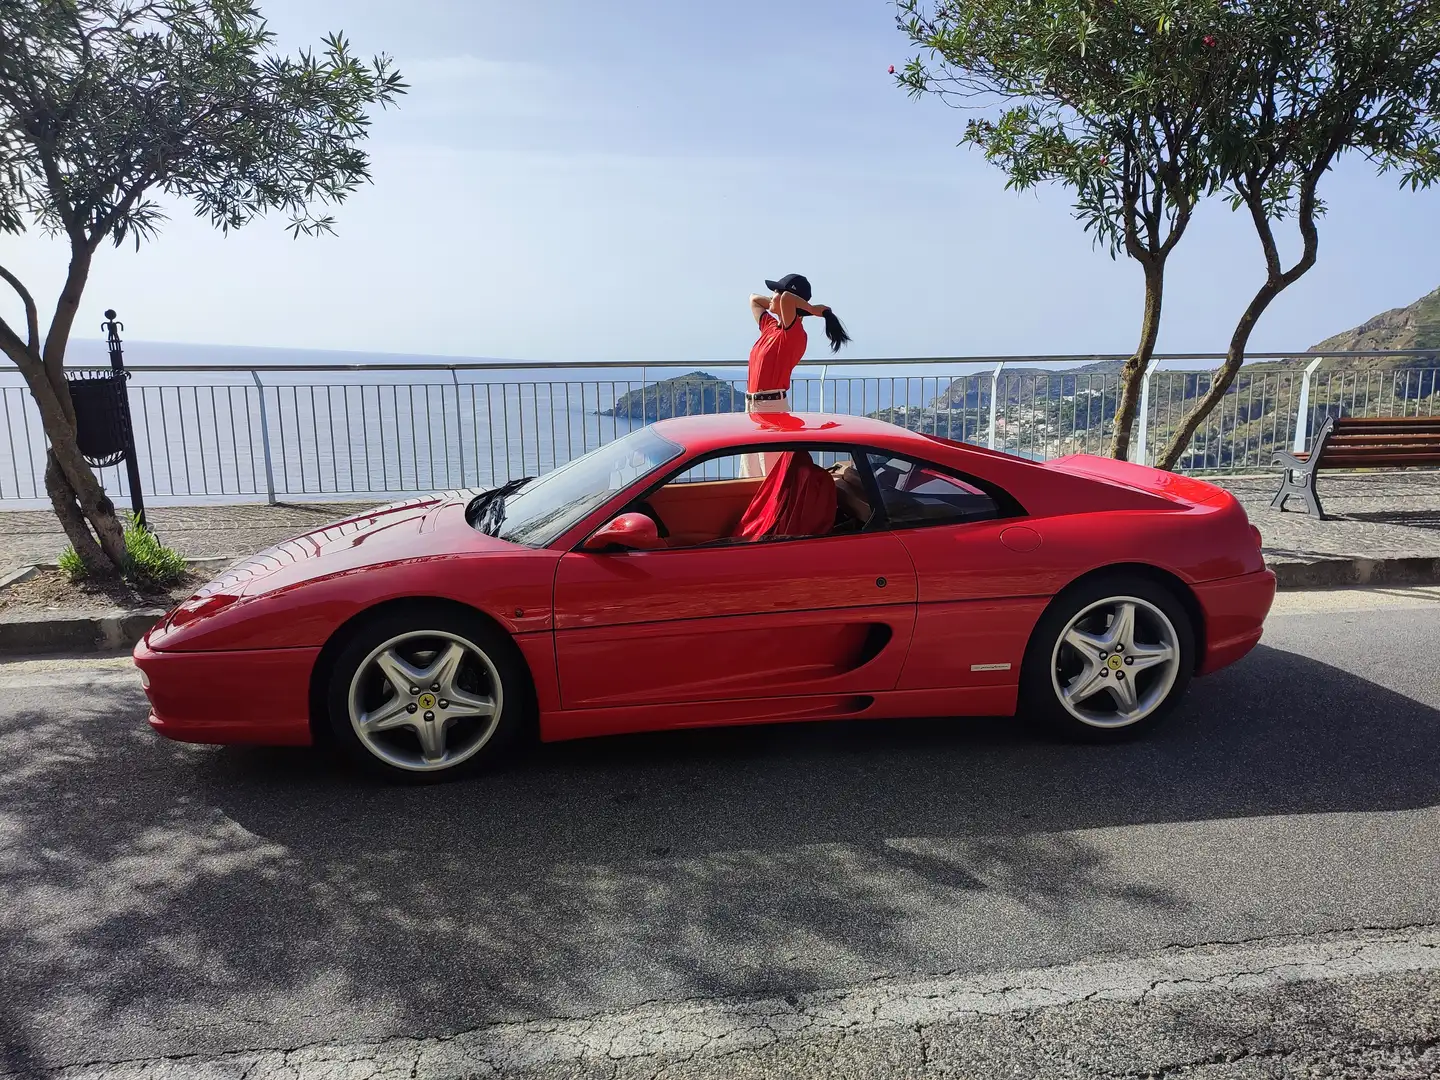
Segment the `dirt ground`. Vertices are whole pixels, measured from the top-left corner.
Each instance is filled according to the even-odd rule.
[[[27,579],[0,589],[0,613],[60,612],[101,608],[131,609],[168,608],[188,597],[206,580],[208,575],[191,570],[176,585],[160,589],[139,589],[125,581],[88,582],[72,583],[59,569],[43,569]]]

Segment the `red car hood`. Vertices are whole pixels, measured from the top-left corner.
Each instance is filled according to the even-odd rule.
[[[475,492],[452,491],[385,505],[322,527],[283,542],[232,565],[173,612],[169,622],[178,626],[204,613],[216,601],[255,596],[315,579],[398,561],[459,552],[475,553],[513,551],[512,545],[479,532],[464,521],[464,508]]]

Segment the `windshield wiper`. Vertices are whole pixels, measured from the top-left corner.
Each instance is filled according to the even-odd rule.
[[[496,530],[503,519],[504,514],[503,507],[505,498],[533,479],[533,477],[523,477],[512,480],[501,486],[478,495],[467,505],[465,516],[467,523],[493,535],[487,525],[490,517],[498,515],[494,523]]]

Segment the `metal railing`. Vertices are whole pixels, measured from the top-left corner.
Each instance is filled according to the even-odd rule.
[[[723,362],[711,365],[609,363],[566,368],[515,364],[398,364],[264,367],[134,365],[129,394],[146,498],[159,503],[249,500],[379,499],[418,491],[483,486],[548,470],[642,424],[674,414],[739,410],[745,383],[741,364]],[[918,430],[1043,459],[1071,453],[1107,453],[1120,391],[1119,356],[976,357],[833,361],[804,367],[792,384],[792,409],[876,416]],[[1273,450],[1304,445],[1322,415],[1429,415],[1440,412],[1440,363],[1433,352],[1366,352],[1327,355],[1308,364],[1248,364],[1191,440],[1179,467],[1196,472],[1239,472],[1269,468]],[[1198,396],[1207,390],[1218,355],[1180,354],[1160,357],[1146,374],[1131,458],[1153,462]],[[43,432],[28,392],[14,371],[0,373],[0,506],[45,505]],[[123,468],[106,468],[101,479],[116,501],[128,495]],[[1259,361],[1306,357],[1302,352],[1256,356]],[[699,369],[715,380],[683,379]]]

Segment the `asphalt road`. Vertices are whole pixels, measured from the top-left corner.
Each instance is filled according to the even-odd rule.
[[[1103,1011],[1123,982],[1136,1046],[1147,1046],[1155,967],[1214,943],[1228,943],[1217,968],[1175,976],[1188,987],[1223,988],[1234,1024],[1203,1021],[1213,1040],[1240,1039],[1244,1016],[1348,1016],[1330,1045],[1296,1043],[1263,1061],[1334,1061],[1343,1051],[1437,1072],[1440,1002],[1440,590],[1283,595],[1262,646],[1241,665],[1195,684],[1182,710],[1150,739],[1108,749],[1051,744],[1012,721],[827,724],[640,737],[547,747],[478,781],[427,789],[373,787],[312,752],[185,747],[160,741],[145,727],[143,697],[126,658],[0,664],[0,1075],[32,1076],[74,1065],[130,1062],[137,1075],[197,1075],[198,1063],[229,1052],[371,1044],[403,1050],[401,1075],[462,1075],[412,1065],[415,1046],[456,1050],[458,1033],[610,1031],[599,1051],[558,1055],[535,1076],[628,1076],[614,1047],[637,1044],[636,1032],[688,1029],[696,1009],[825,1011],[900,1012],[896,1025],[852,1039],[858,1076],[960,1075],[981,1044],[1006,1061],[995,1008],[931,1018],[948,1043],[905,1012],[923,1000],[1052,986],[1035,971],[1074,971],[1059,997],[1028,999],[1023,1045],[1113,1045],[1124,1025]],[[816,1028],[817,1042],[786,1043],[799,1057],[764,1058],[755,1075],[829,1076],[843,1057]],[[1252,1055],[1211,1046],[1171,1052],[1175,1039],[1154,1038],[1170,1067],[1250,1067]],[[670,1053],[667,1075],[698,1076],[722,1037]],[[1272,985],[1256,974],[1308,966],[1318,983]],[[893,990],[891,1004],[863,1004],[875,986]],[[1379,947],[1383,962],[1346,968]],[[1265,950],[1302,949],[1283,964]],[[744,1073],[737,1058],[716,1076]]]

